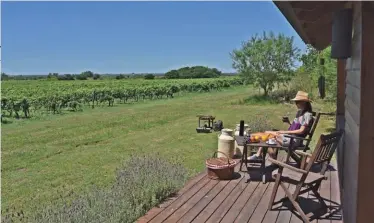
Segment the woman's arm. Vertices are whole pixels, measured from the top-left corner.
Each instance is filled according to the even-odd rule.
[[[306,127],[305,126],[301,126],[301,128],[296,130],[292,130],[288,131],[289,130],[283,131],[277,131],[277,133],[282,134],[301,134],[305,131]]]

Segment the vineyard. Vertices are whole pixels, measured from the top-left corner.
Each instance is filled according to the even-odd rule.
[[[152,100],[166,98],[173,98],[174,96],[184,92],[203,92],[216,91],[233,86],[243,85],[245,83],[243,79],[235,77],[226,77],[228,78],[173,80],[113,80],[87,81],[48,81],[44,80],[36,81],[6,81],[2,82],[1,97],[1,102],[2,116],[19,118],[22,116],[26,118],[30,117],[30,111],[37,111],[58,114],[65,110],[76,111],[81,110],[85,107],[95,108],[95,106],[112,106],[117,103],[124,103],[137,102],[141,100]]]

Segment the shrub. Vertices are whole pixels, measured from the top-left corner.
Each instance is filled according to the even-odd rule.
[[[298,91],[312,92],[313,85],[311,76],[304,72],[298,72],[291,80],[289,84],[289,89],[297,92]]]
[[[101,78],[100,74],[94,74],[93,77],[94,80],[97,80]]]
[[[117,76],[116,77],[117,80],[126,78],[126,76],[122,74],[121,74]]]
[[[288,88],[283,89],[279,89],[270,93],[269,96],[274,100],[278,102],[290,102],[291,99],[294,98],[298,91],[304,91],[309,93],[309,97],[313,99],[313,87],[312,80],[311,76],[304,72],[297,72],[297,74],[293,77],[288,85]]]
[[[3,213],[2,222],[13,222],[17,221],[24,222],[39,222],[37,223],[49,222],[133,222],[143,215],[150,209],[178,190],[186,181],[188,174],[186,170],[179,165],[167,162],[157,156],[151,158],[143,156],[144,157],[134,157],[117,170],[115,183],[108,189],[95,189],[83,195],[80,195],[71,202],[67,202],[61,197],[63,205],[54,204],[47,207],[40,211],[34,216],[25,218],[22,211]]]
[[[251,132],[262,132],[272,130],[270,129],[274,128],[273,124],[270,122],[267,114],[262,114],[260,115],[252,116],[244,123],[247,123],[251,129]]]
[[[269,94],[269,97],[273,100],[277,102],[290,102],[291,99],[294,98],[297,93],[298,90],[290,89],[281,89],[274,91]]]
[[[155,76],[152,74],[146,74],[145,76],[144,74],[144,79],[150,80],[151,79],[155,79]]]

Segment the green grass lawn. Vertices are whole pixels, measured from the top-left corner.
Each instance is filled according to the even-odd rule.
[[[199,94],[195,93],[169,100],[148,101],[143,103],[127,105],[118,105],[112,108],[98,108],[60,116],[46,117],[37,120],[23,121],[2,126],[2,209],[13,206],[27,210],[38,208],[52,200],[57,199],[61,194],[67,194],[72,190],[79,193],[88,189],[93,185],[108,186],[114,181],[114,170],[134,154],[146,154],[151,159],[157,153],[167,159],[179,162],[189,170],[191,175],[204,170],[204,160],[212,155],[217,148],[217,133],[207,134],[197,134],[195,130],[197,126],[197,114],[211,114],[222,120],[226,128],[233,128],[242,119],[247,120],[256,116],[267,114],[275,128],[287,128],[281,121],[281,117],[288,112],[292,116],[295,112],[294,105],[272,104],[259,104],[255,105],[241,102],[250,95],[259,92],[246,87],[241,87],[217,92]],[[333,125],[333,121],[323,118],[320,122],[315,135],[324,132]],[[323,109],[323,104],[318,106]]]

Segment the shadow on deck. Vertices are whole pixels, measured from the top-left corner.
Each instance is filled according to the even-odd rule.
[[[278,203],[274,205],[272,210],[268,211],[268,204],[274,184],[270,177],[270,170],[267,176],[268,183],[262,184],[259,172],[251,168],[249,172],[239,172],[239,164],[236,167],[236,176],[233,180],[227,181],[222,181],[210,180],[207,176],[205,172],[200,174],[191,180],[180,190],[176,196],[166,201],[159,206],[152,209],[144,216],[137,220],[138,223],[179,222],[209,222],[213,223],[224,222],[251,222],[255,223],[296,222],[302,222],[298,215],[292,211],[287,201]],[[318,218],[310,221],[321,223],[343,222],[340,212],[340,203],[338,173],[332,165],[330,170],[325,173],[328,179],[323,182],[320,188],[321,195],[331,210],[327,212],[315,211],[318,207],[317,199],[307,193],[299,199],[300,205],[306,214],[312,214]],[[279,189],[277,194],[276,201],[281,200],[285,195],[283,190]]]

